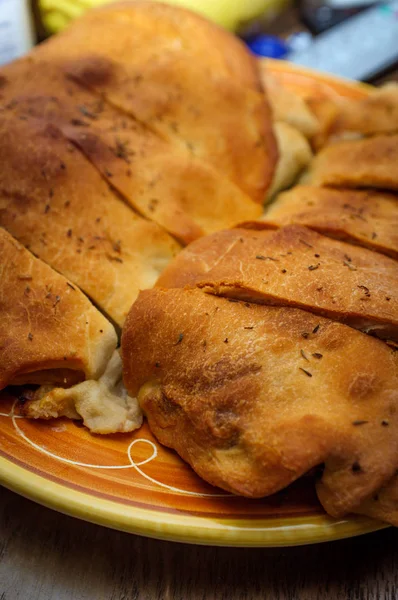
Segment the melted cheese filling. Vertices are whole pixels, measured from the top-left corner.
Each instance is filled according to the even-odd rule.
[[[143,417],[137,399],[129,397],[122,381],[122,362],[118,351],[115,351],[112,356],[103,375],[97,381],[89,380],[66,389],[49,386],[42,386],[37,390],[33,399],[25,405],[24,410],[27,417],[39,419],[50,419],[64,416],[73,419],[82,419],[85,426],[93,433],[106,434],[121,432],[131,432],[141,426]]]

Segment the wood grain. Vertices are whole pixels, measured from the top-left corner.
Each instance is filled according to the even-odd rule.
[[[42,507],[0,488],[0,600],[290,600],[396,600],[398,596],[398,529],[392,529],[348,540],[313,546],[279,549],[239,549],[202,547],[151,540],[106,529],[64,516]]]

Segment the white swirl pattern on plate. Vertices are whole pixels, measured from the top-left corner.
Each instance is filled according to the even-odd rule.
[[[129,460],[129,464],[123,465],[98,465],[80,462],[57,455],[44,448],[29,438],[17,423],[17,419],[26,419],[22,416],[16,415],[14,411],[17,401],[12,405],[11,413],[0,413],[0,417],[11,418],[15,429],[19,436],[28,444],[40,452],[58,461],[75,466],[83,467],[92,469],[113,470],[133,469],[149,482],[174,493],[191,496],[216,498],[223,497],[235,497],[227,493],[203,493],[180,489],[166,484],[155,479],[143,471],[140,467],[154,460],[158,455],[157,445],[150,440],[143,438],[136,439],[131,442],[127,449],[127,456]],[[152,454],[147,458],[139,462],[135,462],[132,453],[133,447],[140,442],[149,445],[152,450]]]

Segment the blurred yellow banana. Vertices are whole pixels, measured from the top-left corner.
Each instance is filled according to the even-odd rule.
[[[274,11],[286,4],[286,0],[168,0],[168,4],[180,5],[191,9],[203,15],[231,31],[236,31],[242,23],[246,23],[268,11]],[[39,0],[39,7],[41,11],[43,23],[48,31],[53,33],[64,29],[70,21],[80,16],[85,10],[116,0]]]

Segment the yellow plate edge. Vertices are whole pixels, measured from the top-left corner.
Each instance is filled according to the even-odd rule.
[[[0,483],[9,489],[29,499],[62,513],[94,523],[134,534],[166,540],[208,545],[229,546],[271,547],[301,545],[341,539],[384,529],[389,525],[363,517],[353,517],[348,520],[334,520],[326,515],[277,519],[272,518],[255,521],[244,519],[235,522],[230,519],[215,519],[179,514],[167,514],[160,511],[136,508],[83,493],[44,478],[10,462],[6,459],[0,457]]]

